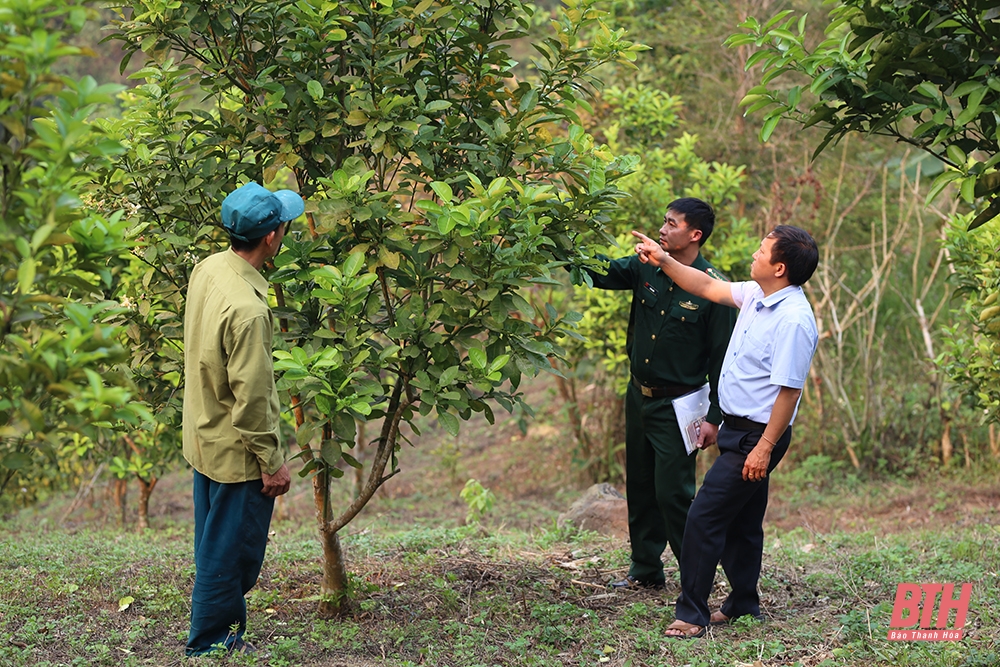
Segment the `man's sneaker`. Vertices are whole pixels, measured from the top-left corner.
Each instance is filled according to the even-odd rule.
[[[664,581],[644,581],[637,579],[631,575],[627,575],[626,577],[620,580],[611,582],[610,587],[615,590],[639,589],[641,588],[657,590],[666,588]]]

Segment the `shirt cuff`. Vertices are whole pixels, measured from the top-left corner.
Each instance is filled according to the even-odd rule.
[[[804,389],[806,378],[795,378],[771,375],[769,383],[773,386],[787,387],[793,389]]]
[[[712,404],[709,408],[706,418],[706,421],[717,426],[721,424],[723,420],[721,408],[717,405]]]
[[[258,459],[261,467],[261,471],[271,475],[275,474],[285,462],[284,453],[279,449],[274,449],[267,461]]]

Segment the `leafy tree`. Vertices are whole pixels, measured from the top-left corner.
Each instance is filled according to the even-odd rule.
[[[270,276],[286,345],[276,351],[279,386],[292,404],[303,475],[311,475],[324,556],[320,613],[337,612],[346,591],[346,570],[338,535],[398,468],[397,454],[406,438],[400,426],[432,413],[451,434],[476,412],[493,422],[493,403],[510,410],[525,405],[518,389],[522,376],[547,369],[575,317],[549,305],[537,312],[525,297],[555,280],[551,272],[568,258],[591,255],[580,236],[600,230],[623,193],[614,182],[633,167],[635,158],[617,159],[582,128],[577,114],[598,82],[593,71],[606,62],[633,60],[640,47],[602,26],[592,0],[571,0],[553,23],[555,33],[536,42],[532,67],[516,75],[510,47],[528,28],[532,8],[520,1],[380,0],[374,2],[156,3],[139,0],[116,34],[130,53],[146,52],[141,109],[127,109],[118,130],[128,146],[128,168],[103,175],[107,193],[135,203],[134,220],[151,239],[171,234],[168,252],[148,258],[163,295],[184,287],[187,267],[219,239],[216,221],[221,195],[245,179],[293,184],[307,199],[307,232],[292,233]],[[374,425],[368,477],[355,501],[336,515],[330,501],[330,481],[344,475],[341,465],[359,465],[356,446],[358,426]],[[159,303],[176,315],[176,304],[166,298]],[[592,44],[580,39],[597,27]]]
[[[926,200],[933,201],[948,185],[955,185],[962,204],[974,212],[960,218],[972,231],[1000,215],[1000,175],[995,167],[1000,161],[1000,65],[1000,8],[988,0],[913,0],[891,3],[868,0],[847,0],[832,11],[826,39],[812,49],[805,42],[805,17],[797,18],[788,10],[763,23],[751,17],[741,25],[746,32],[729,37],[730,47],[751,46],[755,49],[746,66],[762,65],[761,84],[749,90],[742,102],[749,112],[765,111],[760,137],[765,142],[783,117],[826,130],[814,156],[851,133],[888,136],[931,154],[946,165],[929,190]],[[962,310],[975,334],[970,337],[953,332],[941,364],[972,393],[995,420],[1000,389],[979,354],[1000,341],[987,301],[995,292],[990,274],[994,253],[982,254],[990,242],[959,234],[953,228],[946,239],[966,302]]]
[[[619,258],[632,246],[630,231],[636,228],[653,235],[661,226],[667,203],[679,197],[692,196],[707,200],[717,211],[718,225],[704,248],[705,255],[734,278],[747,277],[748,259],[756,243],[747,220],[735,216],[735,202],[744,178],[744,168],[705,160],[697,152],[698,137],[683,130],[681,118],[683,103],[679,97],[642,83],[605,89],[591,124],[595,132],[602,132],[614,154],[635,156],[642,159],[634,172],[622,178],[619,185],[632,196],[618,203],[607,228],[617,238],[615,243],[601,247],[602,255]],[[624,396],[629,378],[626,339],[630,316],[631,294],[592,289],[585,285],[574,289],[569,307],[584,314],[577,329],[583,337],[566,341],[565,376],[558,379],[560,393],[567,404],[576,439],[578,464],[586,478],[594,482],[621,481],[624,471]],[[578,271],[574,277],[578,283],[587,279]]]
[[[995,224],[972,233],[966,229],[973,216],[969,214],[954,218],[946,244],[956,271],[954,278],[958,293],[966,297],[959,310],[963,320],[946,330],[945,351],[940,355],[939,363],[955,382],[970,389],[970,396],[985,414],[989,422],[1000,422],[1000,366],[996,363],[1000,353],[1000,269],[996,261],[997,249],[1000,245],[1000,233]]]
[[[125,355],[118,341],[118,311],[109,299],[128,248],[124,238],[125,220],[120,213],[103,216],[86,203],[84,193],[90,172],[113,157],[120,149],[88,121],[100,106],[109,102],[117,86],[98,86],[91,77],[73,80],[52,73],[57,60],[80,55],[83,50],[66,44],[66,34],[79,30],[90,11],[59,1],[11,0],[0,6],[0,307],[0,490],[12,483],[36,491],[39,476],[58,475],[57,458],[66,443],[83,455],[114,440],[108,429],[122,424],[134,427],[150,416],[142,404],[135,402],[127,378],[114,367]]]
[[[928,152],[950,167],[938,176],[927,198],[933,200],[948,183],[955,183],[967,205],[985,197],[987,206],[969,223],[974,229],[1000,214],[1000,177],[995,168],[1000,159],[997,130],[1000,113],[1000,71],[997,60],[1000,37],[1000,10],[989,0],[914,0],[897,3],[848,0],[833,10],[826,40],[811,50],[805,44],[805,17],[795,18],[788,9],[762,24],[752,17],[742,24],[748,33],[733,35],[726,43],[734,48],[752,43],[757,48],[746,65],[762,64],[762,84],[748,91],[742,102],[750,112],[766,110],[760,136],[765,142],[781,118],[791,118],[807,126],[817,125],[827,131],[815,154],[852,132],[889,136]],[[803,75],[807,82],[781,89],[773,83],[792,74]]]

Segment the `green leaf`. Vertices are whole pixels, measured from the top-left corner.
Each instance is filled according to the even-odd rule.
[[[434,100],[427,104],[424,109],[427,112],[432,112],[439,111],[447,109],[452,106],[451,102],[447,100]]]
[[[312,79],[310,79],[307,84],[307,90],[311,98],[316,102],[324,98],[324,88],[320,82]]]
[[[955,144],[949,144],[946,149],[946,153],[949,159],[958,166],[963,166],[966,164],[967,158],[966,154],[960,147]]]
[[[36,263],[34,257],[28,257],[19,264],[17,274],[19,291],[23,294],[30,294],[36,275]]]
[[[438,417],[439,421],[448,433],[454,437],[458,437],[460,428],[459,420],[453,415],[447,412],[439,412]]]
[[[764,143],[766,143],[772,134],[781,119],[781,114],[776,114],[766,119],[760,132],[760,140]]]
[[[440,181],[435,181],[430,184],[432,189],[443,202],[447,203],[451,203],[453,199],[453,192],[451,186],[447,183]]]
[[[955,123],[955,128],[960,128],[966,125],[979,115],[982,106],[968,107],[960,113],[956,118]]]
[[[353,277],[357,275],[362,267],[365,265],[365,253],[358,251],[360,252],[354,252],[349,255],[343,266],[343,272],[346,277]]]
[[[352,467],[359,470],[363,469],[363,465],[354,457],[345,451],[344,450],[341,454],[342,459],[346,462]]]
[[[966,108],[955,118],[955,127],[960,128],[965,126],[979,115],[982,109],[981,102],[988,88],[982,87],[977,91],[972,93],[968,96]]]
[[[960,196],[967,203],[972,204],[975,199],[974,192],[976,183],[976,179],[974,176],[970,176],[963,179],[960,188]]]
[[[532,88],[522,96],[519,106],[519,113],[525,113],[531,111],[537,105],[538,99],[538,92],[536,88]]]
[[[514,305],[518,310],[522,314],[529,319],[535,318],[536,314],[534,308],[530,305],[531,304],[518,294],[512,294],[511,297]]]
[[[490,363],[489,372],[491,373],[502,370],[507,364],[510,359],[510,355],[504,354],[497,357]]]
[[[357,434],[356,427],[356,421],[351,415],[343,412],[340,412],[331,416],[331,421],[334,432],[338,437],[345,441],[353,442]]]
[[[27,469],[31,464],[31,457],[22,452],[13,452],[6,455],[3,460],[3,466],[12,470],[20,470]]]
[[[987,208],[976,216],[970,223],[967,229],[971,231],[985,224],[1000,215],[1000,198],[994,200]]]
[[[341,445],[339,441],[332,439],[324,440],[321,446],[321,455],[324,462],[331,466],[335,465],[340,459],[342,454]]]
[[[595,158],[592,163],[589,176],[588,188],[592,194],[604,189],[606,184],[606,176],[604,166],[599,160]]]
[[[971,92],[986,88],[983,84],[977,81],[967,81],[958,86],[951,94],[952,97],[960,98],[969,95]]]
[[[446,369],[442,372],[438,382],[439,386],[447,386],[452,384],[457,377],[460,371],[459,366],[453,366]]]
[[[916,86],[916,91],[922,95],[936,100],[941,100],[941,94],[937,87],[926,81],[924,81]]]
[[[952,170],[947,170],[938,175],[933,182],[925,201],[929,205],[941,192],[948,184],[957,179],[962,177],[962,173]]]
[[[470,364],[474,367],[481,370],[486,368],[487,362],[487,355],[482,349],[476,348],[470,348],[468,351],[468,356]]]

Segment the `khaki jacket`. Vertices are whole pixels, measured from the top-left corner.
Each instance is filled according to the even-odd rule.
[[[219,483],[235,483],[261,478],[261,469],[273,475],[285,461],[279,442],[279,403],[274,378],[272,350],[273,317],[267,302],[268,283],[254,267],[230,249],[213,255],[199,263],[192,272],[187,295],[184,334],[185,356],[185,386],[183,416],[183,452],[186,459],[196,470]]]

